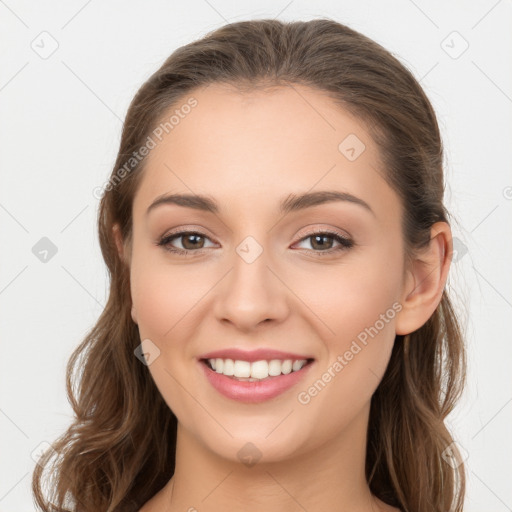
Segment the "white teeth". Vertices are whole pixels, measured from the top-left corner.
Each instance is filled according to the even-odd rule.
[[[303,361],[295,360],[292,365],[292,369],[293,371],[297,371],[301,369],[304,364],[304,362]]]
[[[289,359],[285,360],[279,360],[275,359],[269,361],[263,360],[251,362],[241,360],[237,360],[216,358],[217,359],[209,359],[208,361],[212,369],[218,373],[244,380],[248,380],[252,381],[265,379],[271,376],[285,375],[300,370],[306,364],[307,360],[293,360]]]
[[[292,370],[292,360],[287,360],[283,361],[281,366],[281,370],[283,374],[289,374]]]
[[[225,359],[224,362],[223,370],[223,374],[227,376],[233,376],[234,374],[234,361],[231,359]]]
[[[247,361],[238,360],[234,360],[234,376],[237,377],[241,377],[246,378],[250,377],[251,371],[251,363]]]
[[[253,362],[251,364],[251,373],[250,375],[252,378],[261,379],[268,377],[269,373],[269,363],[264,360]]]
[[[281,374],[281,361],[279,360],[271,360],[268,365],[268,375],[273,376],[277,376]]]

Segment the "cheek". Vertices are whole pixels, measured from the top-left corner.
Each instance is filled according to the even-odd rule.
[[[332,348],[341,350],[350,341],[374,326],[386,336],[394,335],[394,318],[396,314],[396,301],[400,296],[402,269],[402,261],[399,251],[391,247],[379,247],[379,250],[368,251],[362,256],[355,254],[338,265],[311,273],[306,278],[304,272],[295,279],[297,293],[318,316],[328,328],[324,338]]]
[[[371,397],[382,377],[389,361],[395,338],[395,318],[402,305],[398,302],[402,271],[401,258],[397,253],[382,258],[382,252],[374,257],[333,268],[329,275],[320,273],[309,284],[303,280],[299,291],[318,316],[328,328],[322,338],[328,356],[322,359],[314,375],[303,389],[306,394],[302,403],[309,400],[316,401],[317,406],[327,400],[331,404],[341,403],[345,406],[333,413],[342,422],[342,416],[363,406]]]
[[[169,407],[182,423],[187,424],[198,412],[194,409],[195,403],[184,390],[183,385],[188,389],[194,389],[189,380],[190,368],[183,362],[193,357],[189,341],[194,329],[194,307],[207,291],[193,280],[198,278],[197,273],[186,269],[185,266],[172,268],[142,256],[132,261],[131,284],[132,299],[136,310],[138,327],[141,340],[148,339],[154,342],[160,351],[159,355],[148,368],[154,382]]]
[[[150,261],[141,257],[133,260],[131,275],[131,288],[132,298],[136,311],[138,324],[141,336],[162,340],[176,339],[176,334],[183,330],[193,313],[194,306],[200,302],[206,291],[204,281],[200,282],[199,273],[185,266],[171,267],[156,261]]]
[[[146,271],[142,274],[132,277],[132,298],[136,311],[138,324],[141,338],[161,339],[177,320],[173,320],[179,309],[179,301],[176,293],[170,293],[165,279],[160,279],[157,273]]]

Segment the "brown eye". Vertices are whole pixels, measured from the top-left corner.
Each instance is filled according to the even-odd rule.
[[[314,249],[318,249],[323,250],[330,249],[334,243],[334,237],[333,237],[329,235],[314,235],[309,237],[312,241],[311,245]]]
[[[158,242],[157,246],[163,246],[166,250],[180,254],[189,254],[200,251],[205,248],[205,241],[210,239],[200,232],[182,231],[165,236]],[[176,247],[172,244],[176,241],[180,241],[182,247]]]
[[[314,253],[319,256],[328,255],[336,252],[350,249],[355,245],[352,240],[338,233],[323,231],[319,232],[313,233],[301,239],[300,243],[310,240],[310,245]],[[337,243],[338,247],[332,246]]]
[[[201,232],[183,231],[181,232],[173,233],[162,238],[157,244],[158,245],[171,252],[184,255],[191,255],[194,253],[201,253],[205,246],[205,242],[210,239]],[[311,249],[315,254],[320,256],[332,254],[336,252],[349,249],[355,245],[353,241],[338,233],[324,231],[313,233],[301,239],[300,243],[310,240]],[[177,247],[173,244],[181,239],[181,247]],[[338,246],[334,246],[337,242]]]
[[[192,233],[193,234],[182,235],[178,238],[182,238],[182,244],[185,250],[191,250],[203,247],[204,243],[204,238],[200,235]]]

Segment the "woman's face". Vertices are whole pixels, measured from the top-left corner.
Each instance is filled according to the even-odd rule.
[[[404,288],[404,245],[401,228],[402,209],[397,194],[384,182],[379,154],[365,127],[319,91],[296,85],[263,92],[239,93],[226,86],[214,85],[193,91],[194,107],[180,109],[187,97],[164,118],[180,111],[173,123],[153,137],[156,145],[146,158],[144,175],[133,204],[133,242],[131,256],[132,314],[150,361],[148,368],[160,392],[185,431],[203,447],[227,459],[256,458],[270,462],[309,451],[341,438],[340,433],[356,429],[364,436],[370,400],[385,371],[394,342]],[[155,199],[171,194],[192,196],[187,201],[163,202],[150,208]],[[239,380],[226,374],[236,371],[236,375],[272,376],[256,381]],[[290,360],[313,360],[297,371],[290,371]],[[215,372],[203,359],[219,351]],[[203,197],[216,211],[205,208]],[[174,248],[187,254],[170,252]],[[157,245],[164,238],[167,245]]]

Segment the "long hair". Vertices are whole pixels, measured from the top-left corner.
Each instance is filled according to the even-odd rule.
[[[337,104],[364,121],[378,147],[385,166],[385,179],[399,196],[404,212],[402,228],[406,251],[410,255],[429,242],[431,225],[449,218],[444,206],[443,148],[435,113],[426,95],[409,70],[379,44],[349,27],[330,19],[290,22],[265,19],[228,24],[185,46],[178,48],[140,88],[128,108],[115,165],[108,183],[103,187],[98,214],[98,228],[101,251],[109,272],[110,290],[107,305],[96,323],[70,357],[66,374],[67,393],[75,415],[71,427],[44,453],[33,473],[32,486],[36,504],[44,511],[122,512],[136,511],[166,484],[174,473],[177,419],[161,396],[147,368],[133,354],[141,342],[137,326],[132,320],[128,258],[121,259],[112,235],[113,224],[119,224],[124,244],[131,245],[133,199],[143,172],[145,160],[131,158],[144,145],[171,107],[187,103],[195,88],[217,83],[231,84],[243,90],[301,84],[327,93]],[[372,493],[385,502],[409,512],[462,511],[465,488],[464,464],[450,464],[445,453],[458,453],[444,421],[463,391],[466,361],[461,326],[445,289],[437,309],[423,326],[406,336],[397,335],[387,370],[371,401],[366,452],[366,477]],[[42,483],[48,483],[47,495],[43,492]]]

